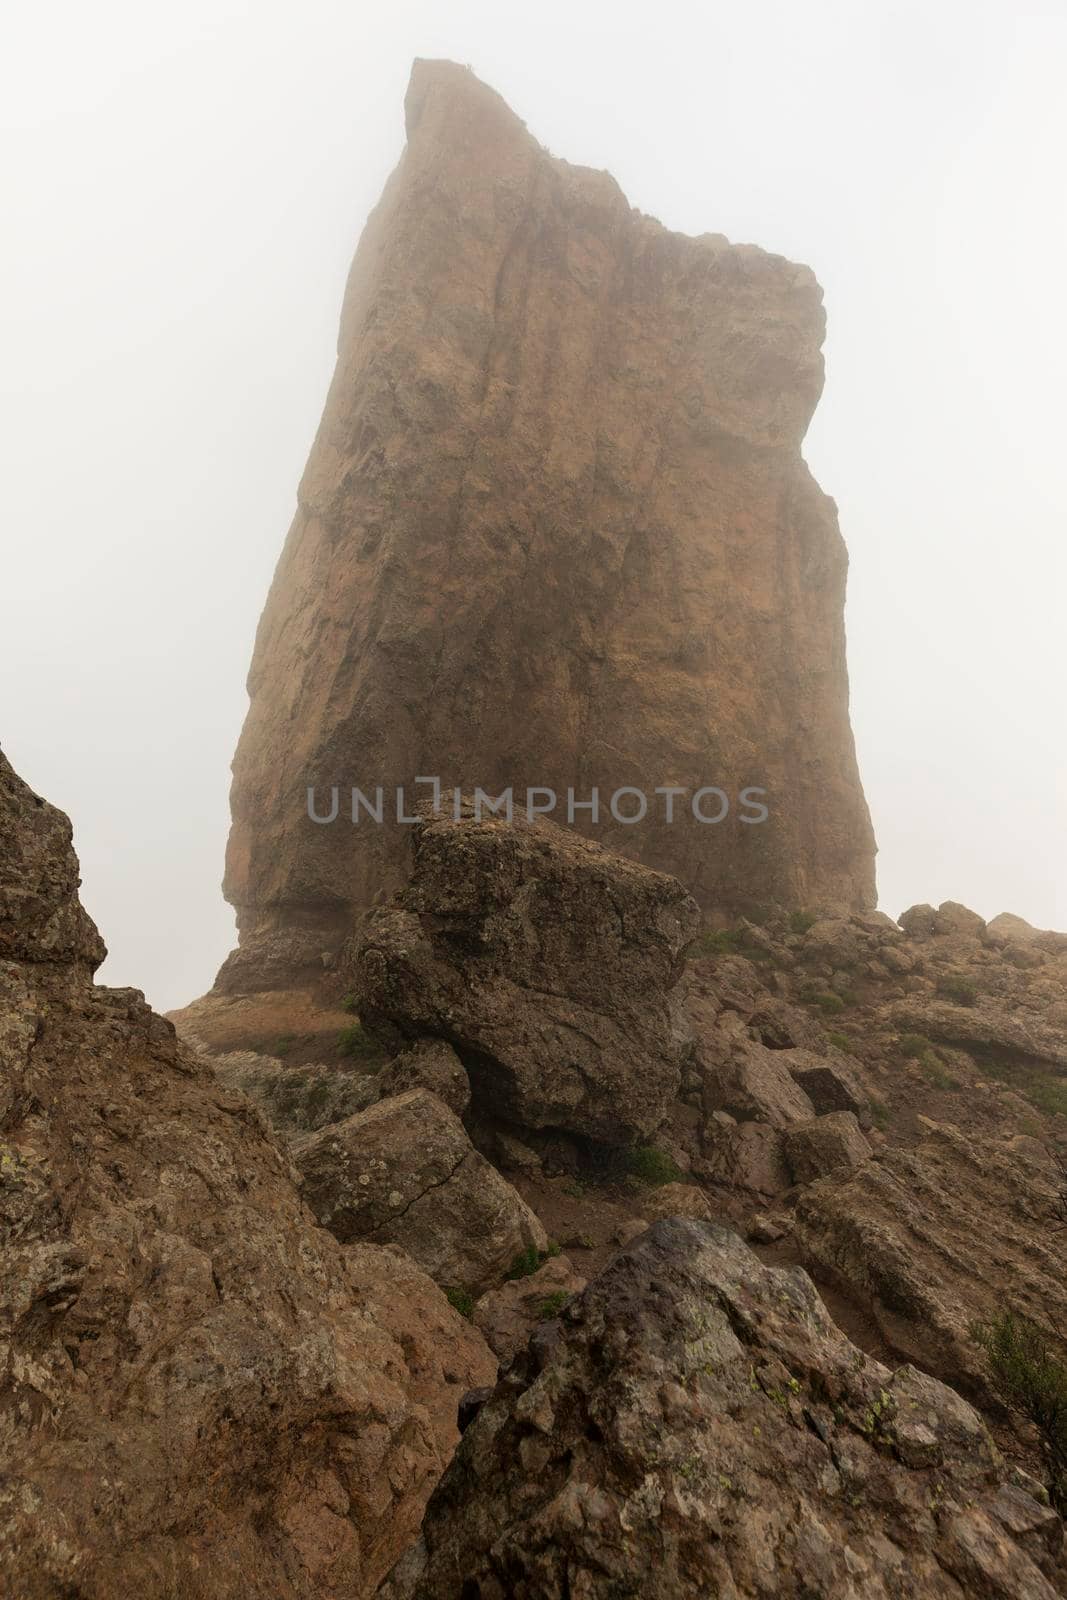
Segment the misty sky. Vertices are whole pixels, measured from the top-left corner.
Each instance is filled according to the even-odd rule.
[[[612,171],[633,203],[676,230],[725,233],[812,264],[826,290],[828,387],[805,446],[817,478],[838,503],[851,558],[848,615],[853,721],[879,845],[880,904],[893,915],[917,900],[960,899],[988,917],[1008,908],[1043,926],[1067,927],[1064,720],[1065,490],[1067,11],[1061,0],[706,2],[698,5],[411,3],[56,0],[7,12],[0,112],[6,152],[0,397],[5,507],[0,625],[0,741],[25,780],[73,816],[87,903],[112,951],[102,979],[140,987],[162,1009],[202,993],[234,938],[220,890],[231,757],[244,712],[251,643],[331,373],[343,281],[364,219],[403,146],[402,100],[412,57],[443,55],[474,66],[557,156]]]

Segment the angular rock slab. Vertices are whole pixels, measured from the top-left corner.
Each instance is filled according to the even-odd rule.
[[[302,1178],[303,1194],[320,1222],[345,1244],[357,1240],[401,1246],[439,1285],[475,1292],[497,1285],[517,1257],[530,1250],[544,1252],[548,1241],[542,1225],[511,1185],[474,1149],[459,1118],[432,1092],[418,1088],[384,1100],[363,1112],[297,1142],[292,1153]]]
[[[817,1183],[803,1192],[796,1209],[796,1237],[806,1259],[838,1281],[869,1311],[888,1344],[945,1379],[982,1394],[986,1362],[973,1339],[972,1327],[1008,1307],[1046,1328],[1067,1355],[1067,1233],[1061,1224],[1060,1198],[1063,1176],[1037,1143],[1036,1154],[1018,1144],[968,1136],[950,1124],[924,1122],[928,1132],[913,1148],[884,1149],[846,1176]]]
[[[617,856],[553,824],[461,819],[427,819],[413,829],[413,865],[409,887],[370,920],[356,956],[353,982],[362,1019],[394,1042],[430,1034],[451,1042],[466,1066],[478,1107],[521,1127],[554,1127],[617,1143],[648,1136],[657,1128],[678,1090],[687,1034],[675,990],[697,922],[696,906],[677,881]]]
[[[894,1372],[861,1354],[833,1324],[805,1272],[765,1268],[735,1235],[705,1222],[659,1221],[612,1262],[562,1314],[557,1336],[532,1340],[475,1419],[429,1505],[420,1540],[382,1587],[383,1600],[552,1600],[560,1596],[623,1596],[641,1600],[748,1600],[819,1595],[824,1600],[892,1600],[907,1592],[930,1600],[1054,1600],[1055,1553],[1063,1537],[1058,1518],[1025,1493],[1009,1492],[989,1436],[977,1414],[954,1392],[911,1366]]]

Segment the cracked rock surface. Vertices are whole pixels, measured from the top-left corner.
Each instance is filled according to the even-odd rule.
[[[401,1246],[439,1285],[475,1292],[497,1285],[517,1257],[528,1251],[544,1252],[548,1242],[544,1229],[517,1192],[472,1145],[459,1118],[432,1092],[419,1088],[385,1099],[363,1112],[296,1142],[292,1153],[302,1176],[304,1196],[321,1223],[344,1243],[362,1239]]]
[[[414,828],[412,873],[408,887],[370,918],[352,960],[360,1018],[395,1048],[424,1035],[450,1042],[467,1068],[476,1106],[522,1128],[553,1127],[620,1142],[649,1134],[661,1121],[677,1090],[688,1037],[676,992],[686,948],[696,928],[697,908],[676,880],[620,857],[553,824],[460,817],[427,818]]]
[[[805,1273],[764,1267],[736,1235],[709,1223],[675,1219],[659,1222],[615,1259],[512,1366],[467,1431],[427,1510],[422,1538],[381,1588],[382,1600],[704,1600],[711,1594],[738,1600],[896,1600],[905,1593],[929,1600],[1054,1600],[1062,1591],[1062,1524],[1023,1476],[1007,1478],[979,1415],[953,1391],[909,1365],[894,1372],[862,1354],[833,1324]]]

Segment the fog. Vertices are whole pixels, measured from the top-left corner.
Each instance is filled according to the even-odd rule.
[[[10,162],[4,185],[2,438],[4,506],[0,643],[0,740],[19,773],[73,817],[87,903],[111,949],[103,981],[139,986],[162,1009],[202,993],[234,938],[220,890],[231,757],[243,717],[253,635],[331,374],[343,280],[363,222],[403,144],[402,100],[412,57],[443,55],[473,65],[557,156],[612,171],[633,204],[684,232],[721,232],[812,264],[828,304],[827,387],[804,450],[821,484],[838,502],[851,562],[847,616],[854,730],[879,845],[880,902],[893,915],[917,900],[960,899],[987,917],[1007,908],[1043,926],[1067,926],[1067,866],[1061,840],[1067,789],[1063,734],[1065,247],[1062,162],[1067,143],[1067,16],[1060,0],[721,4],[336,4],[329,0],[184,0],[183,5],[60,2],[8,10],[0,115]]]

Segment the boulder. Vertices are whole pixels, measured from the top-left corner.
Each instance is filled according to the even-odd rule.
[[[586,1280],[579,1275],[566,1255],[551,1257],[534,1273],[513,1279],[482,1295],[474,1306],[473,1321],[503,1366],[509,1363],[526,1345],[531,1333],[542,1324],[558,1316],[566,1303],[585,1288]]]
[[[312,1220],[300,1201],[288,1157],[247,1099],[222,1089],[206,1059],[187,1049],[137,991],[93,988],[88,971],[103,949],[77,898],[78,871],[68,822],[19,782],[0,755],[0,882],[4,921],[0,981],[0,1334],[1,1592],[28,1598],[246,1600],[252,1594],[307,1600],[329,1593],[366,1595],[415,1534],[426,1499],[458,1439],[457,1410],[464,1391],[491,1380],[495,1363],[483,1340],[414,1263],[368,1244],[345,1250]]]
[[[1007,1308],[1045,1327],[1067,1355],[1067,1231],[1059,1225],[1061,1176],[1048,1158],[1019,1143],[965,1135],[960,1129],[923,1118],[924,1136],[914,1148],[885,1148],[845,1176],[825,1180],[803,1191],[797,1204],[795,1233],[804,1259],[842,1285],[865,1308],[890,1346],[943,1378],[976,1393],[985,1393],[985,1361],[973,1338],[973,1327]]]
[[[381,1590],[382,1600],[509,1600],[513,1597],[640,1595],[642,1600],[764,1600],[771,1595],[877,1600],[910,1593],[928,1600],[1055,1600],[1062,1574],[1062,1525],[1045,1504],[1010,1484],[980,1417],[958,1394],[910,1365],[891,1370],[864,1355],[834,1325],[804,1271],[765,1268],[735,1234],[707,1223],[676,1219],[658,1222],[614,1260],[563,1313],[553,1338],[535,1338],[510,1367],[469,1428],[427,1511],[421,1541],[403,1558]]]
[[[866,1138],[854,1113],[845,1109],[821,1115],[810,1122],[796,1125],[784,1130],[783,1137],[785,1155],[794,1184],[807,1184],[838,1170],[849,1170],[867,1160],[872,1155],[872,1147]]]
[[[815,1113],[813,1103],[790,1070],[786,1058],[810,1053],[769,1049],[744,1037],[738,1041],[724,1065],[706,1069],[703,1085],[703,1103],[706,1111],[723,1110],[739,1120],[759,1120],[780,1127],[810,1119]]]
[[[319,1221],[344,1244],[360,1239],[401,1246],[439,1285],[473,1292],[498,1284],[515,1259],[528,1251],[543,1252],[548,1243],[544,1228],[511,1185],[474,1149],[459,1118],[430,1091],[417,1089],[383,1100],[362,1113],[296,1142],[292,1152],[302,1179],[303,1194]]]
[[[461,1061],[452,1048],[442,1040],[422,1039],[394,1058],[378,1074],[378,1087],[382,1099],[415,1088],[423,1088],[435,1094],[458,1116],[462,1116],[470,1104],[470,1082]]]
[[[520,1128],[557,1128],[620,1144],[648,1136],[658,1127],[679,1088],[687,1032],[674,991],[697,919],[694,903],[675,880],[619,857],[553,824],[428,817],[413,827],[413,864],[409,887],[369,920],[353,959],[353,980],[363,1021],[393,1045],[424,1036],[444,1039],[456,1049],[469,1072],[475,1108]]]
[[[918,996],[900,1002],[891,1009],[891,1020],[900,1031],[915,1033],[936,1041],[980,1051],[1007,1052],[1046,1066],[1059,1073],[1067,1072],[1067,1023],[1051,1020],[1051,1009],[1030,996],[1027,1008],[1012,1003],[1000,1004],[995,996],[981,995],[975,1005],[954,1004],[950,1001]]]
[[[765,1199],[781,1195],[792,1186],[792,1176],[785,1157],[781,1130],[767,1123],[747,1121],[716,1129],[706,1142],[704,1156],[697,1169],[702,1180],[725,1188],[746,1191]]]
[[[837,1052],[830,1058],[808,1050],[795,1049],[780,1052],[780,1059],[810,1101],[816,1114],[820,1116],[836,1111],[849,1111],[864,1123],[870,1119],[870,1102],[858,1078],[858,1065]]]

